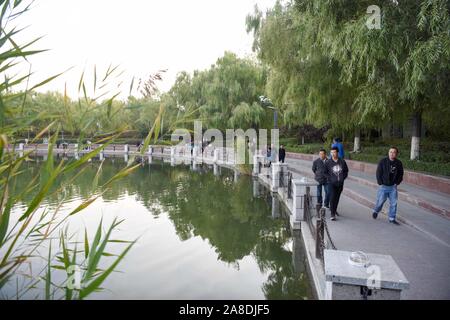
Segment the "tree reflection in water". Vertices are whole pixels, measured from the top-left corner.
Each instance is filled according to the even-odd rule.
[[[247,256],[253,256],[262,274],[267,274],[267,279],[263,284],[261,289],[267,299],[299,299],[312,298],[312,291],[306,274],[304,249],[299,233],[290,231],[287,213],[282,204],[259,184],[247,176],[238,176],[232,169],[219,168],[204,164],[196,164],[194,173],[192,165],[182,163],[175,165],[153,158],[150,166],[147,159],[134,161],[142,161],[142,167],[118,183],[113,184],[112,188],[103,194],[103,201],[115,201],[125,195],[134,195],[136,200],[142,203],[155,218],[165,212],[173,223],[178,237],[183,241],[197,236],[208,242],[220,260],[239,270],[239,261]],[[57,193],[48,201],[47,206],[56,205],[63,195],[67,200],[75,197],[84,198],[91,196],[92,179],[96,174],[100,161],[94,159],[63,193]],[[102,185],[125,165],[122,158],[108,159],[104,161],[97,185]],[[34,171],[41,168],[33,162],[29,162],[27,170]],[[24,187],[28,181],[18,181],[16,188]],[[27,200],[31,199],[34,194],[29,194]]]

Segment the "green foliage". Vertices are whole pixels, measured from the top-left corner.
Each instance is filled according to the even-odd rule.
[[[232,115],[229,120],[229,123],[232,128],[255,128],[259,127],[262,123],[265,117],[265,110],[261,107],[259,103],[255,102],[251,105],[245,102],[242,102],[232,110]]]
[[[63,269],[67,271],[70,265],[75,265],[78,253],[77,248],[69,248],[69,244],[73,236],[68,236],[67,229],[70,215],[78,214],[93,202],[99,195],[92,196],[68,214],[62,214],[60,210],[65,200],[61,191],[70,186],[74,178],[85,170],[89,161],[123,132],[127,128],[122,124],[132,118],[133,114],[129,114],[129,118],[117,117],[124,109],[124,104],[115,100],[117,92],[107,90],[106,83],[118,68],[110,66],[102,78],[94,67],[93,99],[89,97],[83,74],[79,82],[79,90],[84,96],[77,101],[72,101],[67,96],[56,93],[38,93],[34,90],[53,80],[57,75],[45,79],[23,91],[16,90],[20,85],[28,81],[30,74],[23,76],[9,76],[12,66],[43,50],[24,50],[36,41],[20,46],[12,39],[21,30],[7,29],[7,21],[19,17],[30,8],[20,1],[0,1],[0,68],[3,80],[0,84],[0,248],[2,255],[0,262],[0,289],[10,281],[18,281],[21,277],[25,286],[17,289],[16,298],[20,298],[29,290],[42,286],[44,299],[61,299],[84,298],[99,287],[103,281],[114,269],[131,247],[132,243],[126,247],[106,270],[102,271],[96,268],[102,255],[106,255],[105,249],[113,230],[117,227],[118,223],[114,222],[101,240],[99,248],[93,244],[89,247],[90,252],[85,255],[89,262],[84,266],[89,272],[85,280],[90,282],[77,295],[65,284],[56,284],[52,275],[55,269]],[[100,137],[92,142],[104,145],[84,155],[78,160],[68,161],[62,160],[56,163],[53,157],[53,147],[62,129],[79,136],[79,142],[86,135]],[[18,153],[16,143],[18,137],[31,133],[30,143],[37,143],[45,134],[50,138],[47,159],[41,170],[35,171],[27,169],[30,152]],[[104,193],[115,182],[131,173],[137,166],[130,166],[122,169],[102,186]],[[34,258],[46,262],[45,268],[36,274],[27,266]],[[42,206],[51,198],[57,199],[57,205],[51,208]],[[60,243],[55,249],[53,238],[60,231]],[[90,193],[94,195],[98,182],[94,182]],[[65,291],[62,296],[57,296],[60,289]],[[42,255],[42,249],[47,247],[48,251]],[[56,261],[60,261],[64,265],[55,265]]]
[[[201,96],[197,98],[198,104],[200,107],[200,118],[204,120],[205,126],[217,128],[221,130],[227,129],[229,124],[237,125],[237,123],[248,125],[241,129],[246,129],[252,124],[261,124],[264,112],[258,104],[259,97],[264,91],[265,82],[263,69],[252,61],[238,58],[233,53],[226,53],[223,57],[218,59],[215,65],[203,73],[198,73],[193,79],[193,84],[201,87]],[[240,115],[245,117],[245,119],[236,119]]]
[[[449,158],[439,153],[435,153],[428,156],[426,160],[419,160],[413,161],[409,159],[408,153],[398,157],[402,162],[405,169],[410,170],[432,174],[445,176],[450,177],[450,162],[442,159]],[[372,163],[378,163],[380,159],[386,156],[385,154],[378,152],[374,154],[369,152],[368,154],[366,150],[364,153],[350,154],[350,159],[355,160]],[[384,151],[387,150],[385,146]]]
[[[163,139],[170,138],[170,133],[176,128],[193,129],[193,120],[202,119],[204,128],[213,127],[224,130],[231,127],[237,127],[245,129],[252,127],[271,127],[271,111],[260,106],[258,97],[264,93],[266,70],[252,60],[239,58],[234,54],[228,52],[208,69],[203,71],[195,71],[193,75],[181,71],[169,92],[159,95],[153,94],[138,98],[131,96],[125,101],[118,101],[109,99],[99,100],[107,94],[98,89],[106,84],[96,79],[97,90],[91,90],[98,93],[98,99],[89,99],[84,74],[80,78],[79,89],[83,96],[77,102],[64,95],[54,92],[41,93],[29,92],[17,96],[13,103],[18,106],[23,102],[23,115],[29,119],[29,123],[16,132],[15,138],[33,137],[47,125],[49,119],[56,119],[59,126],[61,138],[76,137],[91,138],[118,131],[127,131],[130,136],[141,139],[152,129],[154,122],[159,124],[157,137]],[[117,68],[110,67],[105,74],[106,80],[117,72]],[[18,122],[22,117],[11,117],[10,123]],[[49,134],[55,133],[55,129],[50,127]]]
[[[377,128],[389,121],[401,122],[417,111],[423,116],[425,123],[436,134],[449,132],[450,71],[449,2],[445,0],[429,0],[397,2],[388,0],[382,1],[331,1],[297,0],[276,3],[265,15],[256,8],[254,14],[247,17],[247,31],[255,34],[254,47],[260,59],[269,69],[266,91],[271,99],[283,109],[283,120],[286,125],[312,124],[317,127],[330,126],[333,130],[351,132],[356,128],[363,129]],[[380,5],[382,17],[381,29],[370,29],[366,27],[368,5]]]
[[[318,154],[318,152],[321,148],[325,148],[328,149],[322,144],[309,144],[301,145],[291,144],[287,144],[285,149],[289,152],[293,152],[309,154]],[[329,145],[328,148],[329,150]]]

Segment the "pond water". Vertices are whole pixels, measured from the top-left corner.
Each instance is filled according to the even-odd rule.
[[[102,285],[103,290],[90,295],[88,299],[313,299],[312,293],[305,265],[305,256],[300,234],[290,232],[288,216],[282,205],[261,185],[250,176],[240,175],[230,169],[205,165],[179,164],[174,166],[162,159],[152,159],[150,164],[146,157],[139,168],[128,176],[116,183],[91,205],[68,220],[69,229],[78,239],[83,240],[85,226],[91,238],[101,218],[106,226],[116,217],[125,220],[114,234],[115,239],[133,240],[139,238],[124,259]],[[42,210],[52,210],[63,200],[62,212],[69,212],[92,195],[92,182],[100,164],[99,159],[94,159],[80,175],[68,186],[42,203]],[[106,158],[102,165],[98,185],[101,185],[126,165],[123,158]],[[43,165],[41,160],[25,164],[31,175]],[[3,289],[3,297],[13,295],[15,285],[8,284]],[[24,212],[25,204],[16,206],[12,212],[15,217]],[[35,293],[30,292],[20,297],[26,299],[43,298]],[[112,243],[108,252],[116,253],[120,244]],[[28,181],[24,176],[23,181],[18,180],[18,188],[25,186]],[[25,203],[33,198],[31,193]],[[45,256],[45,248],[41,253]]]

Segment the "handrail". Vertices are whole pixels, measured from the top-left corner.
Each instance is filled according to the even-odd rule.
[[[338,250],[334,243],[331,237],[330,231],[329,231],[325,215],[326,211],[320,204],[316,206],[315,210],[312,210],[312,195],[307,194],[303,197],[302,201],[304,208],[304,216],[305,220],[316,243],[316,258],[320,259],[323,263],[324,259],[324,249],[330,248],[334,250]]]

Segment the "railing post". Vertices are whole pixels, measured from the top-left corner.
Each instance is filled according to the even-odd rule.
[[[201,164],[203,163],[203,158],[205,155],[205,153],[206,149],[203,150],[203,153],[202,151],[202,147],[201,145],[196,148],[198,148],[197,155],[197,161],[200,165]]]
[[[302,185],[300,180],[294,179],[292,180],[293,192],[293,203],[292,214],[291,225],[293,229],[300,229],[300,221],[305,219],[304,218],[303,213],[303,208]]]
[[[260,172],[259,171],[259,158],[257,154],[253,155],[253,176],[257,176]]]
[[[214,163],[213,166],[213,172],[215,176],[219,176],[220,175],[219,166],[217,163]]]
[[[254,198],[258,198],[260,195],[260,184],[258,180],[259,179],[255,177],[254,179],[253,177],[253,196]]]
[[[330,300],[397,300],[401,299],[402,291],[409,288],[409,283],[404,275],[392,257],[388,255],[373,254],[367,253],[368,254],[326,249],[324,252],[324,264],[326,285],[325,299]]]
[[[278,163],[272,163],[271,170],[272,170],[271,185],[271,191],[273,192],[277,192],[279,185],[279,180],[280,164]]]
[[[319,212],[316,222],[316,258],[321,260],[323,259],[324,239],[324,220],[325,210],[321,209],[317,212]]]
[[[279,202],[277,196],[274,194],[272,194],[272,218],[275,219],[279,217],[280,216],[279,209]]]
[[[279,163],[280,169],[279,173],[282,178],[283,183],[283,187],[287,187],[288,183],[288,176],[289,172],[288,168],[288,164],[284,163]],[[281,178],[280,179],[281,181]]]
[[[194,145],[193,149],[192,156],[194,160],[197,158],[198,152],[198,146],[196,145]]]
[[[305,205],[310,192],[310,186],[316,186],[317,182],[303,178],[301,179],[292,179],[292,197],[293,201],[292,203],[293,207],[292,210],[293,216],[291,221],[291,225],[293,229],[300,228],[300,221],[305,220],[305,210],[309,210]]]
[[[218,164],[219,160],[219,154],[220,150],[217,148],[215,148],[214,151],[214,163],[217,164]]]
[[[125,144],[124,147],[124,153],[127,154],[128,154],[129,150],[129,148],[128,144]]]
[[[153,150],[152,146],[149,146],[148,149],[148,155],[151,156],[153,152]]]

